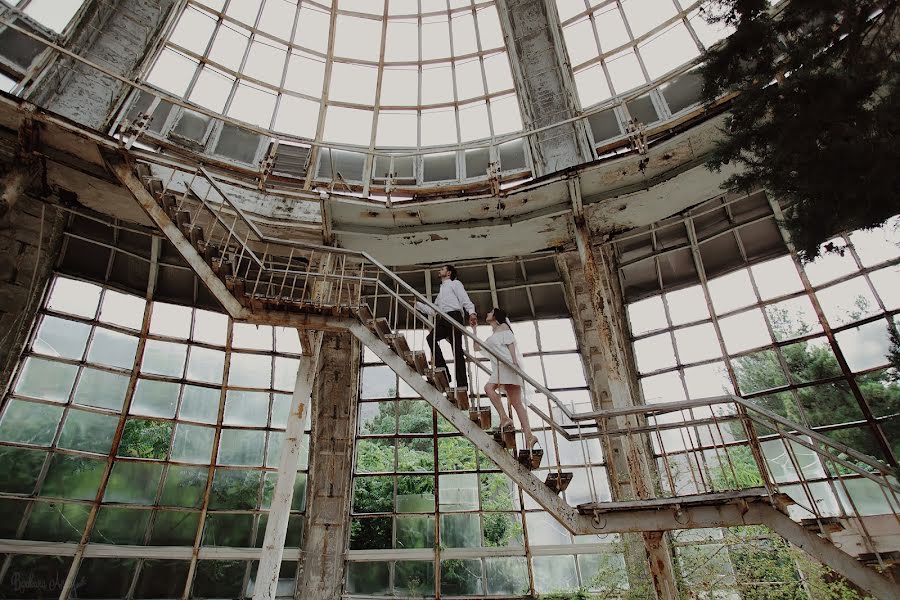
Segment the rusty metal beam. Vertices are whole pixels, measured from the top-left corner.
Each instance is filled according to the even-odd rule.
[[[897,600],[900,586],[875,570],[866,566],[827,540],[806,529],[770,505],[755,503],[750,506],[745,518],[755,523],[766,525],[790,542],[847,579],[857,586],[880,600]]]

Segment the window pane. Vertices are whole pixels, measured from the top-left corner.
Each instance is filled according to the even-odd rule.
[[[187,378],[194,381],[210,383],[221,383],[223,375],[225,356],[224,352],[198,346],[191,346],[187,372]]]
[[[179,423],[176,427],[171,456],[172,460],[192,463],[205,464],[210,463],[215,431],[213,428],[196,426]]]
[[[174,417],[180,389],[178,384],[167,382],[145,379],[140,379],[137,384],[135,393],[130,412],[134,414],[170,418]]]
[[[108,366],[132,370],[137,347],[138,338],[104,328],[96,327],[93,340],[87,357],[88,361]]]
[[[64,409],[60,406],[55,406],[13,399],[9,399],[0,424],[0,440],[37,445],[49,446],[54,437]]]
[[[187,350],[187,345],[155,340],[147,340],[144,351],[141,370],[145,373],[163,375],[180,378],[183,374]]]
[[[246,387],[269,388],[271,384],[271,373],[272,369],[271,356],[234,353],[231,356],[231,361],[228,381],[229,385]]]
[[[230,465],[261,466],[263,462],[263,456],[265,441],[265,432],[261,431],[230,429],[222,429],[218,455],[218,463]]]
[[[25,361],[15,388],[15,394],[59,402],[67,402],[78,370],[77,366],[32,357],[28,357]]]
[[[91,329],[89,325],[49,316],[42,318],[41,324],[32,347],[34,352],[50,356],[80,360],[83,355]]]
[[[121,410],[129,382],[129,376],[88,368],[84,368],[81,373],[73,400],[79,404],[115,410]]]
[[[53,288],[47,307],[55,311],[71,314],[91,319],[95,317],[100,298],[101,288],[92,284],[62,277],[57,277],[54,281]]]
[[[113,324],[132,329],[140,329],[143,321],[143,315],[146,303],[145,299],[135,296],[121,293],[107,289],[104,294],[102,306],[100,311],[99,320],[103,322]]]
[[[231,425],[256,426],[264,426],[268,423],[269,394],[264,392],[255,392],[231,390],[227,392],[224,417],[224,423]]]
[[[112,416],[71,409],[67,415],[58,443],[59,447],[103,454],[108,454],[112,444],[113,438],[119,418]]]

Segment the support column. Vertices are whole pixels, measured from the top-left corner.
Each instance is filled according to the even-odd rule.
[[[0,218],[0,394],[4,393],[6,386],[10,384],[12,371],[18,360],[20,352],[27,339],[53,268],[60,253],[66,221],[66,214],[54,206],[29,197],[19,190],[17,194],[9,196],[8,210]],[[6,187],[3,192],[12,194],[11,187]]]
[[[580,111],[575,85],[563,39],[556,6],[554,0],[498,0],[497,4],[508,47],[512,71],[525,130],[536,129],[575,117]],[[591,161],[594,157],[584,123],[580,120],[532,135],[528,139],[534,164],[535,176],[541,176]]]
[[[90,2],[67,45],[67,49],[128,79],[136,78],[146,56],[154,54],[159,39],[173,15],[172,7],[183,4],[183,0],[118,0],[114,2],[106,1]],[[26,88],[24,97],[34,103],[83,125],[102,130],[128,90],[126,85],[85,64],[60,55],[55,57],[49,66]]]
[[[320,354],[320,365],[313,392],[313,430],[310,442],[309,483],[307,518],[297,593],[297,598],[338,599],[341,595],[344,571],[344,551],[349,523],[349,508],[351,496],[352,454],[355,429],[360,354],[358,341],[348,332],[325,333]]]
[[[322,333],[314,335],[312,355],[303,357],[298,370],[279,461],[278,475],[264,538],[263,548],[254,589],[253,600],[273,600],[276,594],[297,473],[301,456],[304,419],[321,357]]]
[[[574,222],[574,236],[578,252],[559,256],[569,293],[569,299],[584,353],[596,409],[624,408],[640,404],[623,315],[624,304],[620,293],[614,258],[610,252],[593,248],[587,224],[581,217]],[[656,497],[656,477],[650,444],[644,435],[612,440],[605,449],[612,494],[615,500],[646,499]],[[649,569],[655,597],[661,600],[673,600],[678,597],[672,556],[668,541],[663,531],[624,536],[629,575],[633,582]],[[622,418],[616,426],[622,429],[640,424],[635,417]]]

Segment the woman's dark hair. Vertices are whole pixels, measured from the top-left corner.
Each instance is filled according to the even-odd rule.
[[[491,312],[493,312],[495,320],[502,324],[506,323],[508,316],[506,312],[502,309],[497,307],[493,307]]]
[[[457,278],[457,270],[454,266],[450,264],[447,264],[443,266],[450,272],[450,276],[451,280],[456,280]]]

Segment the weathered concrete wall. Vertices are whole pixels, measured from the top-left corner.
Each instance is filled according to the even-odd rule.
[[[68,46],[71,51],[129,80],[135,77],[144,57],[154,46],[176,0],[107,0],[95,3],[85,14]],[[102,130],[122,94],[127,91],[124,84],[80,62],[61,58],[43,74],[28,94],[28,100],[89,127]]]
[[[569,68],[555,4],[552,0],[500,0],[498,5],[512,64],[513,78],[519,91],[519,102],[525,129],[539,128],[574,117],[577,113],[574,79]],[[577,122],[545,131],[529,138],[537,177],[590,161],[593,157],[582,122]]]
[[[297,598],[339,599],[343,585],[344,557],[351,491],[352,457],[355,428],[360,349],[358,341],[348,332],[340,333],[326,333],[322,344],[320,367],[314,386],[312,399],[313,427],[310,444],[309,486],[307,522],[297,594]]]
[[[0,221],[0,394],[4,391],[23,344],[26,340],[51,272],[60,250],[65,221],[65,213],[52,206],[23,195],[13,204],[11,209]],[[40,235],[43,221],[43,236]]]

